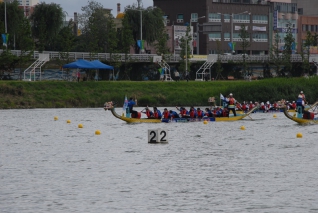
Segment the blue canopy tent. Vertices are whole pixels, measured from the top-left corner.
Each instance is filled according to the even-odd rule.
[[[99,61],[100,60],[89,61],[82,59],[78,59],[77,61],[67,64],[63,65],[63,68],[68,68],[85,69],[112,69],[113,71],[113,76],[114,74],[114,67],[112,66],[107,65]],[[96,81],[96,77],[98,81],[98,75],[96,75],[95,78]]]
[[[63,68],[70,68],[85,69],[97,69],[97,67],[90,62],[83,59],[78,59],[77,61],[67,64],[63,65]]]
[[[109,65],[107,65],[103,63],[98,60],[95,60],[90,62],[99,69],[109,69],[113,70],[113,77],[114,75],[114,67]],[[96,72],[95,80],[98,80],[98,73]],[[114,81],[114,78],[113,79]]]

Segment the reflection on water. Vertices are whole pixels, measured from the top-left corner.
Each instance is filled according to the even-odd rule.
[[[283,113],[277,113],[277,119],[271,114],[258,113],[251,115],[253,120],[247,118],[237,122],[186,123],[128,124],[113,117],[110,112],[106,112],[102,109],[36,109],[32,110],[0,110],[1,143],[0,156],[0,212],[141,212],[294,212],[318,212],[318,184],[317,163],[318,153],[316,137],[318,133],[317,126],[300,126],[284,117]],[[147,130],[157,128],[165,129],[168,133],[169,144],[148,144]],[[303,138],[295,138],[298,132],[303,133]],[[95,135],[95,130],[100,130],[102,135]],[[83,124],[84,128],[78,128],[78,124]],[[54,116],[58,116],[58,120],[54,122]],[[240,126],[245,126],[245,130],[241,130]]]

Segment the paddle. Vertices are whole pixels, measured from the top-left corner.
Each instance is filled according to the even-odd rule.
[[[237,107],[245,113],[243,109],[239,106]],[[248,114],[247,116],[252,120],[253,120]],[[238,101],[237,103],[241,105]]]

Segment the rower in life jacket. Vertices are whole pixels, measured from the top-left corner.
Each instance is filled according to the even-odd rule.
[[[236,112],[235,108],[236,100],[234,98],[232,93],[229,94],[228,103],[228,108],[229,112],[232,111],[234,115],[235,116],[236,116]]]
[[[197,118],[202,118],[204,115],[203,111],[199,108],[197,108]]]
[[[162,115],[160,111],[160,110],[157,109],[157,107],[153,107],[154,110],[153,114],[153,118],[157,119],[161,119]]]
[[[303,96],[301,95],[299,95],[296,102],[297,110],[298,113],[302,114],[304,111],[304,103]]]

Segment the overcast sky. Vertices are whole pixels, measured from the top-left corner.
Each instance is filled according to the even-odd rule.
[[[40,2],[44,2],[48,4],[52,3],[52,2],[60,5],[63,9],[65,11],[68,13],[68,19],[73,18],[74,12],[81,13],[82,13],[81,8],[83,6],[84,6],[88,5],[88,0],[40,0]],[[102,4],[104,8],[112,9],[112,13],[116,18],[117,12],[117,3],[121,3],[121,12],[123,12],[125,7],[129,5],[137,4],[137,0],[94,0]],[[144,8],[146,8],[150,6],[153,6],[153,0],[141,0],[142,3]]]

